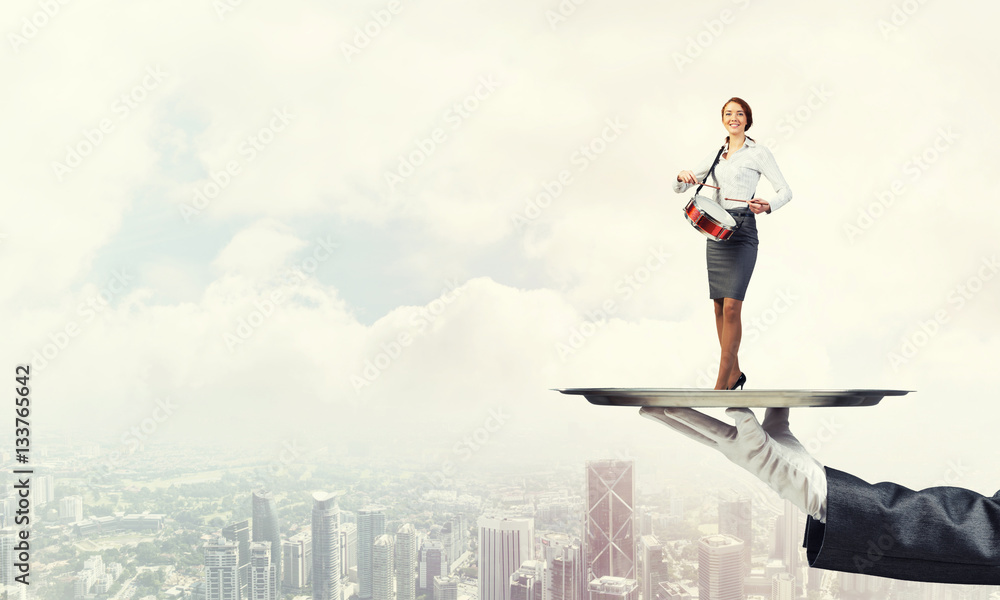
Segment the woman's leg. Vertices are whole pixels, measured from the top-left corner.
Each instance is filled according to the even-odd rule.
[[[738,362],[738,352],[742,334],[741,311],[743,301],[731,298],[715,299],[717,329],[719,330],[719,335],[721,351],[719,372],[714,390],[727,389],[736,381],[741,371]]]

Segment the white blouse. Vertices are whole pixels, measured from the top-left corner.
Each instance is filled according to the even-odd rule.
[[[775,190],[776,196],[768,201],[772,212],[791,200],[792,193],[779,169],[769,148],[763,145],[758,145],[747,137],[743,146],[727,158],[721,157],[715,168],[714,175],[721,190],[715,190],[707,187],[702,189],[702,195],[712,192],[715,200],[720,202],[724,208],[729,209],[747,206],[746,203],[722,200],[722,198],[732,198],[750,200],[754,195],[760,176],[764,175]],[[693,172],[698,181],[703,182],[719,150],[715,150],[699,163]],[[682,193],[694,185],[674,180],[674,192]],[[728,140],[723,154],[728,153]],[[712,185],[716,185],[715,181],[706,181]]]

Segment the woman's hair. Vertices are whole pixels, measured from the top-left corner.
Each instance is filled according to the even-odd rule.
[[[744,100],[738,97],[732,97],[724,103],[720,112],[723,119],[725,118],[725,110],[727,105],[731,103],[735,103],[739,104],[746,116],[747,120],[744,132],[748,131],[750,129],[753,122],[752,111],[748,103]],[[748,136],[747,137],[753,141],[754,140]],[[726,138],[728,141],[728,136]]]

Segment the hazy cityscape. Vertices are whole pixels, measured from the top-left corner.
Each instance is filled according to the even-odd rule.
[[[764,488],[750,490],[716,474],[675,479],[665,487],[641,479],[640,458],[621,457],[554,464],[500,463],[449,477],[448,469],[419,457],[340,456],[321,448],[305,454],[294,447],[264,460],[247,452],[164,445],[141,447],[131,454],[91,444],[79,449],[53,444],[31,478],[32,499],[30,587],[15,582],[14,549],[19,528],[13,521],[17,500],[11,481],[3,484],[0,542],[5,599],[270,600],[297,598],[323,600],[782,600],[803,598],[809,600],[982,600],[1000,598],[996,588],[907,582],[810,569],[801,546],[805,517]],[[15,468],[10,454],[4,453],[5,474]],[[862,560],[877,560],[877,548]]]

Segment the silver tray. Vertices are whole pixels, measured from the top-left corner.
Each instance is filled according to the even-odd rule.
[[[866,406],[877,405],[884,396],[903,396],[910,390],[859,389],[851,390],[795,390],[783,389],[721,390],[673,388],[568,388],[555,390],[567,394],[585,396],[590,403],[597,405],[641,407],[823,407]]]

